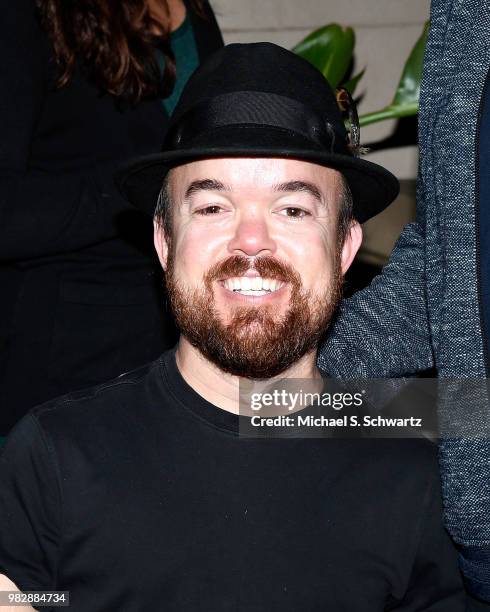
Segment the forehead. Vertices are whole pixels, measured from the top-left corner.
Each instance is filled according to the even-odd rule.
[[[276,185],[292,181],[305,181],[314,183],[322,190],[327,191],[340,189],[341,183],[341,174],[336,170],[322,166],[318,164],[302,160],[279,158],[237,158],[204,159],[184,164],[173,169],[169,175],[170,187],[175,188],[184,188],[193,181],[204,179],[213,179],[218,180],[234,191],[244,189],[248,190],[271,189]]]

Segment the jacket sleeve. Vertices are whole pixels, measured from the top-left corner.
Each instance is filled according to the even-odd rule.
[[[37,22],[33,0],[17,0],[13,2],[2,2],[2,17],[0,29],[0,89],[3,93],[0,97],[0,237],[0,260],[20,260],[74,250],[114,235],[112,217],[119,209],[127,206],[112,186],[112,168],[95,167],[82,174],[76,172],[55,174],[34,166],[30,157],[34,139],[48,86],[52,87],[47,74],[51,57],[44,33]]]
[[[318,365],[331,375],[348,378],[353,377],[375,378],[380,377],[395,377],[412,374],[432,367],[433,361],[425,294],[424,253],[424,237],[420,225],[414,222],[405,227],[394,248],[389,261],[380,275],[375,278],[369,287],[357,293],[351,298],[343,301],[338,315],[318,353]]]

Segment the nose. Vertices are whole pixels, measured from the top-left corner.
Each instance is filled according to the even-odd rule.
[[[254,256],[274,253],[276,250],[276,244],[270,234],[269,228],[263,214],[257,211],[252,210],[240,215],[234,234],[228,245],[229,252],[233,254],[239,254],[247,256]]]

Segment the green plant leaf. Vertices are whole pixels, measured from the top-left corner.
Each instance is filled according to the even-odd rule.
[[[353,77],[348,81],[340,84],[347,89],[351,95],[352,97],[360,80],[363,76],[365,72],[365,68],[362,71]]]
[[[320,70],[333,88],[338,87],[345,76],[351,62],[355,41],[355,35],[353,29],[349,27],[343,29],[340,25],[333,23],[322,27],[312,32],[292,49],[292,51],[304,58]]]
[[[412,50],[405,64],[395,95],[391,104],[381,110],[361,115],[359,118],[360,124],[362,126],[388,119],[395,119],[403,117],[417,115],[419,106],[420,86],[422,74],[424,53],[429,29],[429,22],[426,22],[422,33]]]
[[[422,33],[410,54],[406,63],[391,106],[402,106],[406,104],[418,103],[420,92],[420,84],[422,75],[424,52],[428,34],[429,22],[426,22]]]

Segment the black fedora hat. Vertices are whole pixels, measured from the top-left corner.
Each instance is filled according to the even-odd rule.
[[[198,159],[217,157],[283,157],[309,161],[336,169],[345,176],[352,194],[356,219],[363,222],[386,208],[398,195],[399,184],[395,176],[381,166],[359,158],[348,145],[348,137],[334,93],[321,73],[309,63],[291,52],[271,43],[229,44],[215,53],[196,70],[186,85],[173,114],[161,153],[140,157],[123,167],[116,175],[116,182],[124,197],[135,206],[153,215],[164,177],[172,167]]]

